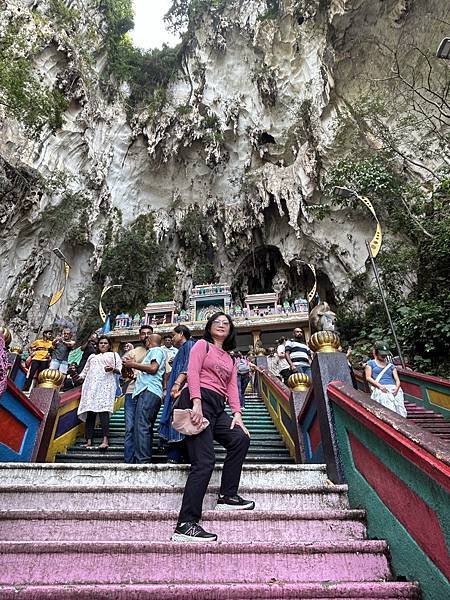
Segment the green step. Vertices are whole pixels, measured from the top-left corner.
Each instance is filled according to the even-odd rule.
[[[292,464],[292,460],[286,447],[266,407],[259,397],[253,394],[246,397],[246,404],[243,416],[244,422],[251,432],[251,442],[246,460],[246,464]],[[125,417],[123,408],[110,417],[110,439],[111,445],[107,451],[91,450],[82,448],[84,440],[79,438],[73,446],[69,448],[66,455],[57,455],[56,461],[67,463],[73,462],[90,463],[123,463],[123,448],[125,432]],[[166,463],[165,449],[160,444],[158,433],[161,410],[154,425],[153,450],[153,463]],[[222,463],[227,452],[219,444],[214,444],[217,463]],[[102,438],[101,431],[98,427],[94,433],[94,446],[99,444]],[[227,413],[230,414],[228,406]]]

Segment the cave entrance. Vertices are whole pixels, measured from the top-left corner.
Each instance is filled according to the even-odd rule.
[[[239,265],[236,278],[232,288],[232,293],[235,300],[243,303],[247,294],[269,293],[274,291],[278,292],[281,301],[291,298],[295,295],[305,297],[307,280],[295,265],[291,266],[286,265],[278,248],[274,246],[262,246],[254,249],[245,256]]]
[[[232,295],[235,302],[240,302],[243,306],[245,295],[250,294],[277,292],[281,303],[286,300],[291,302],[298,297],[305,298],[314,285],[314,277],[308,265],[299,259],[295,259],[288,265],[284,262],[280,250],[275,246],[268,245],[256,247],[249,252],[239,263],[234,281],[231,287]],[[317,275],[317,290],[322,301],[327,301],[334,307],[335,299],[333,285],[326,274],[318,270]]]

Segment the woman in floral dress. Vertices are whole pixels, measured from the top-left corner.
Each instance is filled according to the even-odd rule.
[[[85,435],[87,448],[91,448],[94,431],[96,416],[99,415],[103,437],[102,443],[98,449],[107,449],[109,444],[109,416],[113,413],[117,387],[116,374],[121,374],[122,362],[118,354],[112,351],[111,341],[105,336],[101,336],[98,340],[98,353],[90,355],[80,376],[84,381],[80,403],[78,409],[78,416],[80,420],[85,421],[86,425]]]

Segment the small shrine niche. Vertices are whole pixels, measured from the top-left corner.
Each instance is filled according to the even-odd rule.
[[[153,326],[170,324],[174,323],[175,303],[174,301],[168,301],[166,302],[148,303],[144,310],[144,324]]]
[[[228,314],[231,302],[231,291],[227,284],[218,284],[200,285],[194,287],[190,296],[190,303],[192,318],[195,321],[205,321],[216,312],[221,311]]]
[[[263,293],[261,294],[257,294],[247,295],[245,298],[245,304],[248,316],[255,316],[264,317],[264,316],[277,314],[278,301],[278,297],[277,293]]]

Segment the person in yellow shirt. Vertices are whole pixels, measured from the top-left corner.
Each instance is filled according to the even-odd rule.
[[[41,338],[37,338],[30,346],[30,350],[32,359],[27,377],[24,386],[24,391],[28,391],[34,378],[37,378],[40,372],[48,368],[50,357],[50,351],[53,347],[52,338],[52,330],[44,330]]]

